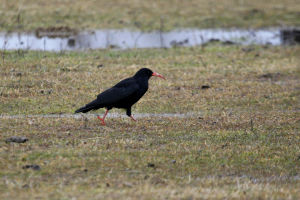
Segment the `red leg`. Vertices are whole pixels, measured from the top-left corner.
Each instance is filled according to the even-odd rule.
[[[99,118],[101,117],[99,116],[96,117],[101,121],[102,121],[102,125],[105,125],[105,122],[104,121],[107,114],[109,110],[106,110],[105,114],[104,114],[103,118]]]
[[[135,121],[136,121],[136,118],[135,120],[131,114],[130,117],[130,118]]]

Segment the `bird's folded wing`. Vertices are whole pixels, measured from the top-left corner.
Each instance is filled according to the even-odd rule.
[[[97,96],[97,100],[102,104],[112,104],[116,102],[120,101],[131,95],[139,90],[139,85],[134,81],[124,79],[126,80],[122,81],[113,87],[103,92]]]

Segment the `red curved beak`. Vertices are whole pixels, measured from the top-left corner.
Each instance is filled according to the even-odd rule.
[[[152,76],[156,76],[165,80],[165,76],[164,78],[161,74],[154,72],[153,72]]]

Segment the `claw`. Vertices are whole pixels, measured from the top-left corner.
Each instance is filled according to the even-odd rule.
[[[135,120],[131,114],[130,118],[134,121],[136,121],[136,118]]]
[[[105,124],[104,119],[100,118],[98,115],[97,118],[103,123],[101,124],[105,126]]]
[[[101,121],[102,121],[102,125],[106,126],[105,125],[105,122],[104,121],[107,114],[109,110],[106,110],[105,114],[104,114],[103,118],[99,118],[101,117],[99,116],[96,117]]]

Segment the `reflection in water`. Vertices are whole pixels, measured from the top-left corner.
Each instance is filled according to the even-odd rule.
[[[264,44],[278,45],[282,44],[281,30],[275,28],[271,29],[254,30],[226,29],[188,29],[176,30],[168,32],[162,32],[157,31],[151,32],[144,32],[125,30],[100,30],[79,32],[67,37],[38,37],[33,33],[0,33],[0,49],[12,49],[39,50],[51,51],[74,50],[96,49],[113,48],[123,49],[132,48],[169,48],[175,46],[195,46],[204,44],[213,41],[218,41],[223,42],[226,44],[243,44],[241,45],[257,44],[266,45]]]

